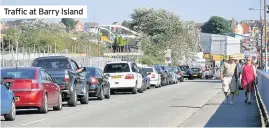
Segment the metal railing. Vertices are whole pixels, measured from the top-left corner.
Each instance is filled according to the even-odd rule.
[[[258,106],[261,114],[262,127],[269,127],[268,111],[266,110],[269,110],[269,79],[269,74],[263,71],[259,70],[257,70],[257,75],[258,83],[256,87],[256,94]]]

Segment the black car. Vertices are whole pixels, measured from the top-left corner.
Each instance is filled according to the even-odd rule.
[[[167,84],[167,80],[168,78],[166,74],[165,76],[165,71],[160,67],[162,66],[156,65],[154,66],[156,70],[158,73],[159,74],[161,75],[161,84],[162,86],[166,86]]]
[[[183,74],[184,78],[189,78],[187,79],[193,80],[193,75],[191,69],[188,65],[181,65],[183,66],[179,66],[179,67],[181,70]]]
[[[68,57],[62,56],[48,56],[46,57],[41,57],[37,58],[33,61],[32,66],[37,67],[41,67],[47,71],[49,75],[50,75],[55,79],[56,83],[60,86],[62,94],[62,97],[63,101],[67,101],[68,102],[68,106],[76,106],[78,100],[83,104],[88,104],[89,100],[88,99],[89,96],[87,91],[85,90],[88,90],[88,86],[86,86],[86,80],[85,75],[82,74],[83,70],[80,70],[84,68],[78,66],[78,65],[75,60],[72,59]]]
[[[100,69],[96,67],[86,67],[86,75],[87,83],[89,87],[89,96],[92,97],[97,97],[97,99],[102,100],[105,98],[108,99],[110,98],[110,84],[109,84],[107,76],[104,75],[101,69]]]
[[[148,74],[144,68],[140,68],[140,72],[143,78],[143,82],[144,92],[146,89],[150,89],[150,77],[149,79]]]
[[[191,68],[192,73],[194,78],[202,78],[202,72],[201,68]]]
[[[164,72],[164,74],[166,78],[166,85],[172,84],[173,78],[172,80],[172,75],[173,74],[169,73],[169,68],[166,66],[160,66]]]

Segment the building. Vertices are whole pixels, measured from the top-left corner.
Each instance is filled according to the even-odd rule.
[[[75,31],[84,31],[84,24],[80,21],[75,21]]]
[[[95,22],[85,22],[84,27],[84,31],[92,33],[96,33],[94,34],[98,33],[98,30],[99,24]]]
[[[8,21],[5,22],[5,28],[19,28],[21,25],[22,21],[26,20],[29,21],[33,21],[37,19],[24,19],[22,20]]]

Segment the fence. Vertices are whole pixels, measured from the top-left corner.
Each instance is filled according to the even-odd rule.
[[[77,63],[81,64],[83,66],[91,66],[98,67],[102,69],[108,61],[122,60],[120,59],[122,58],[116,58],[104,57],[100,56],[98,57],[92,56],[91,51],[89,52],[90,51],[83,53],[70,53],[62,52],[56,53],[51,51],[53,50],[43,51],[43,53],[42,53],[35,49],[40,49],[38,48],[26,48],[18,47],[14,49],[12,48],[5,50],[1,49],[1,54],[0,58],[1,62],[1,67],[11,67],[20,66],[24,67],[26,66],[30,66],[33,60],[38,57],[47,56],[67,56],[72,58],[77,61]],[[65,50],[68,51],[68,49]]]
[[[260,108],[261,114],[262,119],[263,127],[267,127],[269,126],[268,122],[269,124],[268,116],[269,118],[268,113],[267,109],[268,111],[269,109],[269,92],[268,94],[269,90],[269,74],[267,74],[263,71],[259,70],[257,72],[258,83],[256,93],[257,91],[257,96],[259,108]]]

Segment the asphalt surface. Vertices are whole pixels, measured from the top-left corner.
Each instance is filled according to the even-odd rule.
[[[221,91],[221,85],[219,81],[205,80],[194,80],[192,81],[188,81],[155,89],[155,87],[141,94],[126,94],[120,93],[112,95],[110,99],[106,99],[102,101],[91,99],[88,105],[78,105],[76,108],[64,106],[62,111],[50,111],[46,114],[37,114],[36,110],[18,110],[16,120],[11,122],[7,121],[4,121],[2,116],[1,127],[174,127],[183,125],[191,117],[200,110],[213,98]],[[219,99],[219,101],[223,101],[223,99]]]

